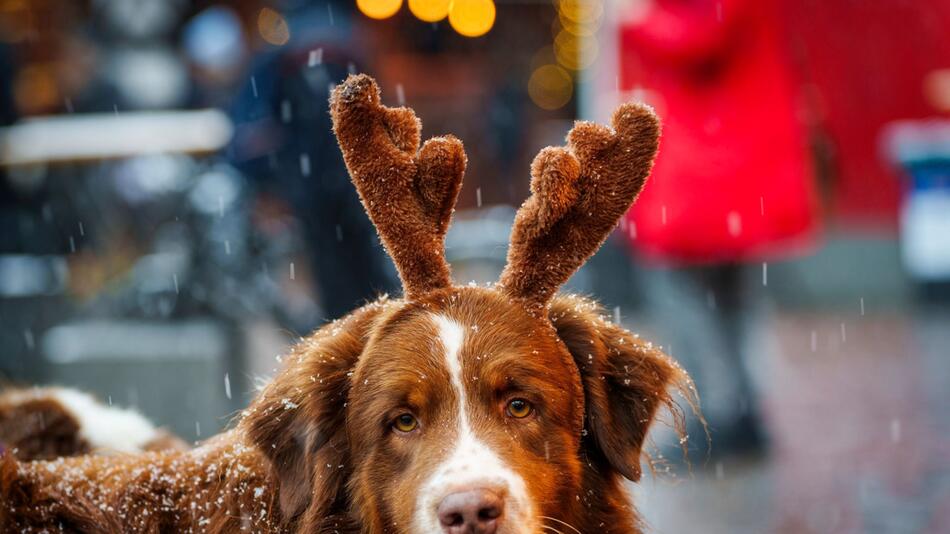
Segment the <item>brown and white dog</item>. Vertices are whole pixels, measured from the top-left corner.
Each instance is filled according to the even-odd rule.
[[[157,428],[138,412],[113,406],[106,406],[88,394],[68,388],[47,387],[43,388],[11,388],[0,392],[0,445],[21,460],[45,460],[85,454],[125,454],[164,450],[184,450],[189,448],[186,443],[163,429]]]
[[[670,389],[683,388],[688,379],[678,366],[655,347],[606,319],[596,304],[575,296],[555,296],[559,287],[597,249],[642,188],[657,149],[659,123],[649,108],[627,103],[614,114],[613,129],[579,122],[569,134],[567,147],[543,149],[532,166],[532,195],[517,213],[506,267],[498,283],[489,287],[453,286],[443,252],[444,239],[466,163],[461,143],[453,137],[433,138],[420,147],[420,123],[411,110],[383,107],[376,84],[367,76],[352,76],[336,89],[330,102],[334,128],[352,178],[400,273],[406,297],[370,303],[304,339],[286,360],[282,370],[243,414],[234,428],[191,451],[104,457],[89,456],[20,464],[8,454],[0,465],[0,532],[305,532],[495,534],[641,532],[639,520],[623,488],[623,478],[638,480],[644,439],[660,407],[671,405]]]

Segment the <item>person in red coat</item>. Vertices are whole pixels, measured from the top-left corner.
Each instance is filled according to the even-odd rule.
[[[621,84],[628,89],[644,89],[663,116],[663,139],[653,175],[625,222],[625,235],[650,263],[662,263],[667,269],[653,273],[648,293],[661,323],[681,330],[668,332],[675,354],[695,378],[710,430],[714,455],[761,445],[753,392],[741,354],[746,292],[740,265],[780,258],[809,248],[818,230],[817,197],[792,74],[780,42],[770,2],[759,0],[653,0],[639,3],[639,17],[620,26]],[[703,432],[692,432],[691,448],[704,446]]]
[[[649,257],[682,263],[734,262],[782,257],[809,244],[816,230],[816,199],[805,133],[799,116],[795,83],[767,0],[654,0],[645,18],[622,29],[623,80],[629,86],[644,86],[659,96],[658,106],[663,118],[663,143],[652,177],[628,218],[635,226],[635,244]]]

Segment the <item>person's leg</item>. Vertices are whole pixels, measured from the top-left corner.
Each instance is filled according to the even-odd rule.
[[[376,235],[375,229],[363,210],[355,191],[350,185],[347,177],[342,177],[347,180],[346,187],[326,188],[308,205],[310,209],[306,210],[301,207],[298,214],[304,222],[315,279],[318,283],[321,304],[327,315],[327,319],[337,319],[380,294],[399,290],[394,271],[386,269],[389,261]]]
[[[702,414],[707,423],[712,447],[708,445],[706,432],[699,418],[687,413],[688,450],[691,462],[701,464],[708,458],[757,447],[760,441],[752,410],[754,405],[748,376],[742,363],[742,341],[743,335],[741,270],[735,266],[723,267],[696,267],[648,271],[645,286],[646,311],[660,336],[661,345],[690,373],[698,391]],[[657,442],[667,457],[675,461],[679,444]]]
[[[746,271],[741,265],[729,264],[705,269],[701,275],[705,280],[706,289],[714,298],[713,310],[722,345],[722,351],[719,355],[723,367],[728,370],[730,398],[724,399],[728,404],[724,406],[714,428],[710,423],[710,430],[713,440],[711,454],[715,456],[756,452],[764,446],[755,393],[746,363],[748,331],[750,325],[749,314],[753,312],[750,306],[752,301],[749,288],[745,282]]]

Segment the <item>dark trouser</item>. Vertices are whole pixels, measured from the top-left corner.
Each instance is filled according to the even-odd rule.
[[[712,446],[708,450],[706,437],[698,418],[689,416],[688,425],[690,457],[703,460],[707,455],[716,456],[757,447],[761,444],[757,421],[754,390],[745,360],[745,350],[749,316],[753,311],[751,292],[744,281],[745,270],[736,264],[646,271],[644,276],[647,313],[660,336],[659,342],[691,375],[699,394],[702,413],[708,424]]]

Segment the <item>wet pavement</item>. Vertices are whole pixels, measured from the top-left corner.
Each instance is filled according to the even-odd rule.
[[[750,362],[757,384],[765,424],[771,444],[766,455],[755,458],[735,458],[691,468],[693,473],[661,474],[633,488],[635,500],[654,532],[672,534],[689,532],[718,533],[950,533],[950,313],[945,308],[858,313],[813,312],[773,312],[759,322],[755,333],[757,357]]]

